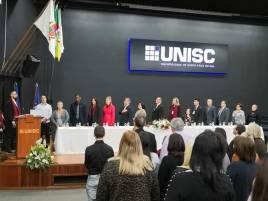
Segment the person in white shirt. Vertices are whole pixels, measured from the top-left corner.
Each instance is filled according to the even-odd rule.
[[[37,113],[41,115],[42,119],[41,120],[41,133],[43,138],[46,139],[46,143],[49,144],[50,142],[50,135],[49,131],[50,125],[50,118],[52,114],[52,109],[51,105],[47,103],[47,99],[45,95],[42,95],[41,98],[41,103],[36,106],[35,109]]]

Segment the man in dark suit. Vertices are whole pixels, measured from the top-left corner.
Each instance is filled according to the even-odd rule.
[[[162,105],[162,99],[161,97],[157,97],[155,101],[156,106],[155,107],[153,110],[152,115],[152,121],[157,120],[163,119],[164,117],[164,109]]]
[[[123,125],[127,124],[133,125],[133,115],[132,110],[130,105],[131,101],[132,100],[128,97],[127,96],[124,100],[124,104],[122,108],[120,109],[119,114],[119,125],[121,126],[125,126]]]
[[[10,94],[10,99],[5,106],[4,114],[5,118],[6,132],[4,138],[4,146],[6,151],[10,153],[15,152],[16,131],[16,127],[15,118],[20,115],[20,108],[16,101],[17,97],[17,95],[16,91],[12,91]]]
[[[71,104],[70,109],[70,122],[71,126],[75,126],[80,123],[81,125],[85,125],[86,123],[86,108],[85,104],[81,103],[81,96],[77,94],[75,97],[75,102]]]
[[[227,109],[226,102],[227,101],[223,100],[221,102],[220,108],[218,112],[218,123],[221,124],[228,124],[230,117],[230,111],[228,107]]]
[[[199,98],[195,98],[194,101],[194,106],[192,114],[193,118],[193,121],[197,124],[199,124],[204,123],[206,118],[205,119],[205,114],[202,107],[200,105],[200,100]]]
[[[206,115],[206,124],[208,125],[212,124],[216,124],[217,116],[216,108],[213,104],[213,100],[211,99],[207,99]]]
[[[152,133],[145,131],[143,128],[145,125],[146,120],[145,119],[143,116],[137,116],[134,120],[134,128],[135,132],[137,132],[139,134],[143,132],[147,133],[150,139],[150,145],[149,143],[150,151],[151,152],[157,153],[157,145],[155,137],[156,136]]]

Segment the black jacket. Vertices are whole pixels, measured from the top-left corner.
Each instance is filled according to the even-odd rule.
[[[246,122],[248,125],[249,123],[254,122],[258,124],[258,125],[262,125],[261,124],[262,117],[257,111],[253,112],[252,111],[247,115]]]
[[[202,107],[200,106],[199,105],[196,109],[195,106],[192,113],[193,119],[193,121],[198,124],[203,122],[204,124],[206,119],[205,116],[205,114]]]
[[[217,117],[218,117],[218,123],[220,124],[224,122],[225,122],[226,126],[227,125],[230,119],[230,112],[229,108],[225,107],[221,113],[220,114],[220,109],[219,109]]]
[[[90,105],[89,107],[87,121],[90,126],[94,123],[100,124],[101,122],[101,110],[99,106],[97,104],[96,107],[95,113],[93,116],[91,112],[92,110],[92,106]]]
[[[159,106],[154,108],[152,114],[152,121],[157,120],[163,119],[164,117],[164,108],[161,103]]]
[[[14,121],[15,120],[13,108],[12,100],[9,100],[6,104],[4,110],[5,123],[6,127],[12,127],[12,121]]]
[[[71,126],[76,126],[77,123],[82,123],[80,124],[85,125],[86,123],[86,107],[83,103],[79,103],[79,119],[76,119],[77,109],[77,103],[75,102],[71,104],[70,109],[70,122]]]
[[[122,110],[125,108],[123,107],[121,108],[119,112],[119,122],[120,126],[122,126],[127,123],[130,123],[128,124],[133,125],[133,114],[132,110],[130,106],[127,106],[126,109],[128,111],[123,113]]]
[[[134,131],[138,133],[138,134],[142,132],[146,132],[149,136],[150,138],[150,146],[149,144],[150,148],[150,152],[158,153],[157,152],[157,145],[155,135],[152,133],[145,131],[144,130],[143,128],[139,128]]]
[[[85,165],[88,171],[89,176],[90,175],[94,175],[99,174],[102,172],[104,166],[108,159],[114,156],[114,154],[113,150],[110,146],[106,144],[101,140],[100,141],[96,141],[93,145],[87,147],[85,153]]]

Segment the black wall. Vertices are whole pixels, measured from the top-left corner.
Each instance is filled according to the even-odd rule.
[[[153,100],[156,96],[162,96],[166,108],[174,96],[179,96],[183,109],[191,105],[194,97],[200,97],[205,105],[205,99],[209,97],[213,98],[218,106],[220,99],[225,99],[232,110],[236,102],[243,102],[247,111],[251,103],[258,103],[263,113],[268,114],[268,88],[267,84],[268,72],[268,27],[262,26],[192,20],[118,13],[73,9],[65,9],[63,13],[64,42],[65,48],[61,63],[56,63],[52,86],[52,98],[54,103],[58,100],[63,100],[67,109],[73,99],[74,94],[78,93],[83,96],[85,103],[90,97],[95,96],[100,100],[102,106],[105,96],[111,95],[115,104],[119,107],[125,95],[131,97],[135,106],[138,100],[143,101],[150,112]],[[226,77],[218,77],[179,75],[139,74],[129,74],[127,70],[127,47],[129,38],[137,38],[195,42],[229,44],[229,69]],[[35,81],[39,82],[42,93],[48,93],[51,70],[51,59],[48,54],[47,45],[41,36],[32,51],[41,58],[42,62],[34,80],[24,79],[22,83],[22,97],[25,109],[29,109],[33,102],[34,86]],[[21,7],[9,17],[10,22],[15,23],[14,19],[22,23],[33,22],[37,12],[29,0],[17,1],[15,8]],[[18,32],[22,34],[26,27],[13,27]],[[25,18],[21,17],[26,9],[32,15]]]

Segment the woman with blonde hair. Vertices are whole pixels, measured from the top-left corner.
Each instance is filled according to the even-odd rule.
[[[180,103],[178,97],[174,97],[172,100],[172,102],[169,108],[169,113],[168,117],[170,121],[171,120],[174,118],[180,117]]]
[[[102,123],[103,125],[114,126],[115,120],[115,107],[112,102],[112,98],[111,96],[107,96],[105,100],[105,104],[102,111]]]
[[[96,201],[127,201],[131,200],[136,201],[159,201],[160,197],[159,192],[159,188],[157,178],[155,173],[153,169],[153,166],[149,158],[143,154],[142,146],[141,141],[139,136],[136,132],[132,131],[126,131],[123,135],[120,142],[119,149],[117,156],[110,159],[105,166],[101,175],[97,191]]]

